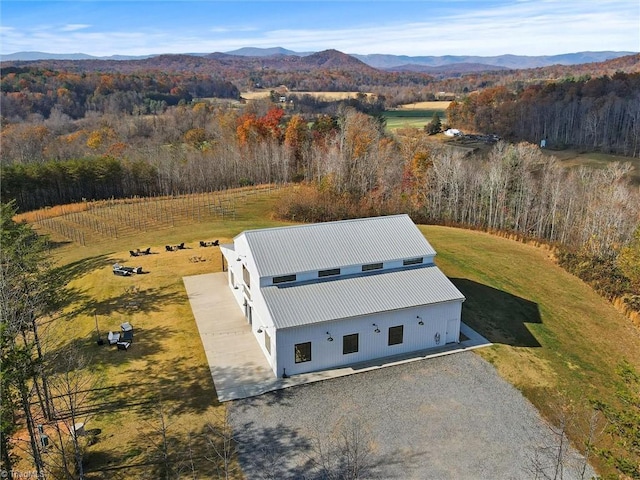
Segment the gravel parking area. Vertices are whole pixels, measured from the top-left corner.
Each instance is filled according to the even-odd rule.
[[[468,352],[414,362],[296,387],[229,403],[230,421],[239,444],[240,462],[247,479],[295,479],[356,478],[338,475],[346,469],[358,470],[361,478],[396,479],[513,479],[536,478],[534,465],[550,465],[553,461],[552,454],[541,449],[556,444],[551,432],[532,405],[514,388],[499,377],[492,366],[473,353]],[[575,467],[580,461],[572,452],[563,473],[564,480],[581,478]],[[588,468],[586,478],[594,473]]]

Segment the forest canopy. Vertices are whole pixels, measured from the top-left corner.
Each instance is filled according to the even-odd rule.
[[[558,149],[569,147],[640,157],[640,73],[617,73],[610,77],[606,76],[579,80],[572,79],[528,86],[518,93],[514,93],[504,87],[495,87],[472,93],[462,100],[452,102],[447,111],[449,123],[457,127],[484,133],[495,133],[506,139],[539,143],[545,139],[547,147]]]

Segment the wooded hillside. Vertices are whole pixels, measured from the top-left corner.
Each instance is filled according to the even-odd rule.
[[[485,133],[495,133],[509,140],[525,140],[536,144],[546,139],[546,146],[557,149],[569,146],[587,150],[621,154],[636,157],[640,156],[640,74],[617,73],[611,76],[577,80],[573,79],[529,86],[516,94],[503,87],[488,88],[471,94],[462,100],[450,104],[447,113],[449,123],[454,127]]]

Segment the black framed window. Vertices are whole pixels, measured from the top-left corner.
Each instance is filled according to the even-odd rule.
[[[343,354],[348,354],[355,353],[359,351],[359,334],[355,333],[357,334],[352,334],[343,336]]]
[[[388,333],[388,346],[394,345],[401,344],[403,343],[403,324],[398,326],[390,327]]]
[[[411,265],[422,264],[423,262],[423,257],[419,257],[417,258],[407,259],[403,260],[403,265],[406,266]]]
[[[294,348],[295,356],[295,363],[311,362],[311,342],[306,342],[304,343],[296,344]]]
[[[368,271],[382,269],[383,267],[383,263],[373,263],[375,264],[370,264],[362,265],[362,270],[363,272]]]
[[[338,268],[334,269],[322,270],[318,272],[318,277],[324,277],[331,276],[340,275],[341,271],[340,268]]]
[[[272,282],[274,284],[276,284],[290,282],[296,281],[296,275],[294,274],[292,275],[287,275],[283,276],[273,277]]]

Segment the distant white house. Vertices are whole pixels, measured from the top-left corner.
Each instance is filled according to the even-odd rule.
[[[436,252],[407,215],[390,216],[246,231],[235,237],[233,244],[220,246],[228,268],[229,285],[276,377],[343,366],[385,357],[428,349],[459,341],[463,295],[433,262]]]
[[[449,137],[461,136],[462,134],[463,133],[459,130],[457,129],[449,129],[445,131],[444,134]]]

